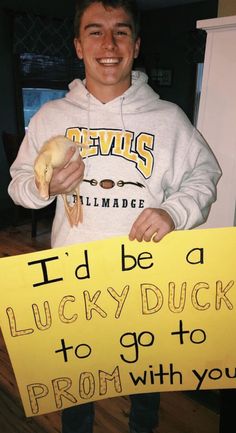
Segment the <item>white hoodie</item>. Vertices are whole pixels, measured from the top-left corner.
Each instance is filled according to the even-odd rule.
[[[10,170],[12,178],[8,192],[16,204],[35,209],[45,207],[45,201],[40,198],[34,180],[33,164],[39,150],[45,141],[56,135],[64,135],[78,142],[89,145],[89,149],[81,151],[86,166],[84,181],[80,184],[81,199],[83,206],[83,223],[71,229],[66,216],[62,197],[58,196],[55,216],[52,231],[52,246],[59,246],[99,239],[120,235],[128,235],[134,221],[144,208],[160,208],[166,210],[171,216],[177,229],[190,229],[206,221],[211,205],[216,200],[216,185],[221,175],[221,171],[211,150],[197,130],[193,127],[187,117],[177,105],[161,100],[147,83],[147,76],[141,72],[132,72],[132,86],[122,96],[104,104],[88,93],[84,82],[77,79],[70,84],[70,90],[64,98],[46,103],[31,120],[28,130],[20,148],[18,155]],[[52,196],[46,204],[54,200]]]

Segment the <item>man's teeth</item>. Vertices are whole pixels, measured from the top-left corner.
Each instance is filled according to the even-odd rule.
[[[117,64],[119,63],[119,59],[115,58],[106,58],[102,59],[98,59],[98,62],[102,64]]]

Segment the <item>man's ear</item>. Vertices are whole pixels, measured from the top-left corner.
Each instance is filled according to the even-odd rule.
[[[141,40],[139,36],[135,42],[134,55],[135,60],[137,57],[138,57],[140,49],[140,46]]]
[[[79,38],[74,38],[74,44],[77,56],[78,56],[78,58],[82,60],[83,58],[83,56],[81,44]]]

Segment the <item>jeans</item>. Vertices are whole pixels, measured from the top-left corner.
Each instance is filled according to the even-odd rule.
[[[160,393],[148,393],[142,394],[130,395],[131,403],[131,407],[129,419],[129,426],[131,432],[140,433],[152,433],[152,431],[158,424],[158,416],[160,401]]]
[[[87,403],[80,405],[71,407],[63,410],[62,413],[62,433],[93,433],[94,411],[94,403]]]
[[[131,408],[129,422],[130,431],[137,433],[151,433],[153,428],[158,425],[158,413],[160,401],[160,393],[147,393],[145,394],[136,394],[130,396],[131,402]],[[93,433],[94,413],[94,403],[87,403],[80,405],[71,407],[62,411],[62,433]]]

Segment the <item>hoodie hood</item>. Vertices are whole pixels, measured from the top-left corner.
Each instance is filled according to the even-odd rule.
[[[86,79],[82,81],[80,79],[76,79],[71,82],[69,86],[69,91],[65,97],[67,101],[78,106],[82,109],[88,109],[88,105],[97,107],[96,110],[100,109],[104,110],[104,108],[114,113],[116,112],[120,112],[120,105],[122,102],[122,108],[123,114],[130,114],[138,112],[145,112],[153,110],[156,106],[157,102],[159,99],[159,95],[153,91],[147,83],[148,82],[148,78],[146,74],[140,71],[132,71],[132,85],[120,96],[104,104],[91,94],[86,88]]]

